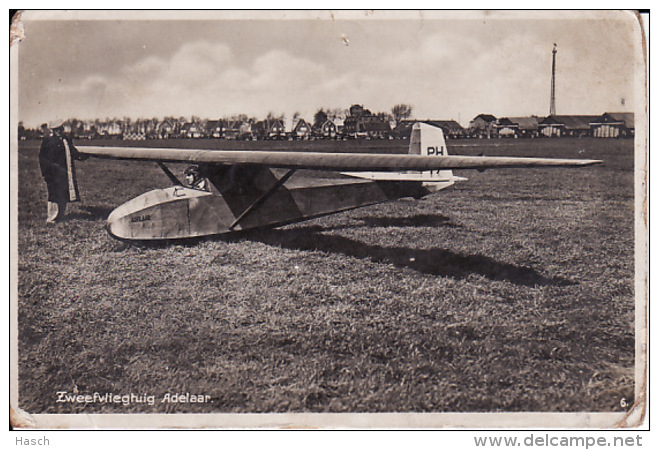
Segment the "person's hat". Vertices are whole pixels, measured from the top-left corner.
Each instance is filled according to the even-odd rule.
[[[56,129],[63,128],[64,124],[64,120],[60,119],[55,119],[57,120],[50,121],[48,125],[48,127],[52,129]]]
[[[187,168],[186,169],[184,173],[186,176],[189,175],[198,176],[200,175],[200,171],[198,166],[191,166]]]

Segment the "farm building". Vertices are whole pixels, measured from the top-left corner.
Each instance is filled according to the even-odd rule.
[[[495,136],[497,129],[497,118],[490,114],[480,114],[470,121],[469,127],[470,135],[476,137],[485,137],[489,138]]]
[[[309,139],[311,135],[311,127],[305,119],[299,119],[293,128],[291,135],[294,139]]]
[[[540,133],[547,137],[579,137],[591,135],[591,129],[590,124],[596,120],[599,116],[579,115],[550,115],[540,122],[538,126]]]
[[[590,123],[591,133],[594,137],[603,138],[609,138],[628,137],[634,135],[634,113],[605,113],[601,116],[600,116]]]

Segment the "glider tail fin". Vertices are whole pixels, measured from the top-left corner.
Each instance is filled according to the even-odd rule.
[[[434,157],[440,157],[447,156],[448,152],[444,134],[442,129],[425,123],[418,122],[413,125],[410,137],[409,154],[413,154]],[[424,179],[427,178],[423,185],[429,188],[439,188],[438,183],[461,181],[466,179],[454,176],[452,170],[448,169],[446,170],[437,170],[420,172]]]
[[[427,156],[443,156],[448,155],[446,144],[443,132],[441,128],[418,122],[413,125],[410,138],[409,154],[413,154]]]
[[[444,156],[448,155],[446,143],[443,131],[441,128],[418,122],[413,125],[410,137],[409,154],[414,154],[426,156]],[[454,178],[452,170],[436,170],[422,173],[429,177],[429,183],[432,179],[441,180],[449,180]]]
[[[403,172],[342,172],[343,174],[359,178],[382,181],[399,181],[422,182],[424,187],[433,192],[447,187],[458,181],[466,180],[466,178],[458,177],[454,176],[452,170],[446,170],[407,171]],[[442,129],[428,124],[417,122],[413,126],[411,131],[409,149],[408,154],[415,155],[435,157],[442,157],[448,155],[446,143]]]

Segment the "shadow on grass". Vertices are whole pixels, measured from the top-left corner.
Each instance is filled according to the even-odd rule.
[[[324,228],[319,226],[286,230],[264,230],[252,233],[245,233],[243,237],[270,245],[275,245],[294,250],[321,251],[331,253],[340,253],[348,256],[409,268],[421,273],[461,279],[475,273],[496,281],[507,281],[518,285],[535,286],[555,285],[559,286],[574,285],[573,281],[559,277],[547,278],[531,268],[497,261],[484,255],[462,255],[446,249],[435,248],[431,249],[417,249],[402,247],[389,247],[366,244],[360,241],[336,235],[322,234]]]
[[[361,217],[355,219],[362,222],[364,226],[373,227],[433,227],[435,228],[440,227],[459,228],[460,226],[451,222],[450,218],[442,215],[432,214],[418,214],[406,217]]]
[[[110,207],[94,206],[86,205],[81,206],[79,211],[71,211],[66,217],[67,220],[75,220],[73,219],[90,221],[105,220],[114,208]]]
[[[312,251],[321,251],[329,253],[340,253],[348,256],[409,268],[421,273],[461,279],[465,278],[472,274],[477,274],[495,281],[507,281],[517,285],[532,286],[567,286],[576,284],[574,281],[560,277],[545,277],[532,268],[498,261],[490,257],[482,255],[464,255],[440,248],[418,249],[403,247],[388,247],[368,244],[341,236],[322,233],[331,230],[356,227],[353,225],[330,226],[313,225],[304,227],[284,230],[267,228],[238,232],[225,235],[177,240],[176,245],[193,246],[206,241],[216,241],[235,242],[245,239],[295,250]],[[416,215],[411,217],[385,218],[364,217],[356,219],[362,222],[364,226],[379,227],[393,226],[400,227],[442,226],[451,227],[461,227],[452,223],[449,218],[439,215]],[[163,240],[148,242],[125,242],[128,247],[132,246],[152,248],[163,248],[171,245],[172,241]],[[116,251],[123,251],[125,247],[119,246]]]

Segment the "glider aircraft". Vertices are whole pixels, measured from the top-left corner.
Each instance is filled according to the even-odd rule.
[[[601,163],[597,160],[471,156],[449,156],[442,129],[417,122],[412,129],[408,154],[334,153],[275,151],[212,150],[83,146],[77,147],[81,153],[95,157],[128,160],[155,161],[175,185],[167,188],[149,191],[117,207],[107,218],[107,230],[114,238],[131,241],[152,241],[196,238],[264,227],[275,227],[366,206],[408,197],[419,199],[467,179],[453,175],[453,170],[470,169],[520,168],[558,166],[584,166]],[[166,166],[168,162],[195,163],[214,188],[212,192],[185,187]],[[313,178],[304,184],[286,183],[298,169],[340,172],[345,177],[338,179]],[[283,175],[277,176],[273,169],[287,169]]]

